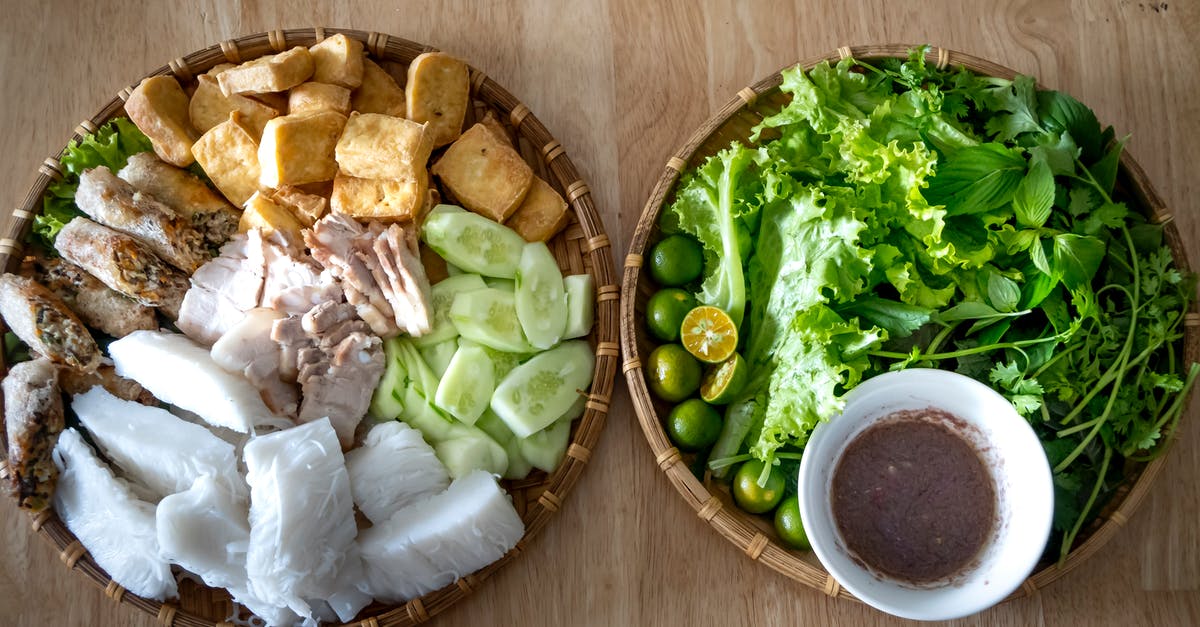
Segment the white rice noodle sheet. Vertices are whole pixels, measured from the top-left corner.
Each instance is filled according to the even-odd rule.
[[[212,425],[228,428],[241,433],[248,433],[256,425],[277,423],[280,419],[267,408],[258,391],[245,377],[225,371],[212,358],[208,350],[181,334],[153,331],[137,331],[109,344],[109,352],[119,375],[136,381],[162,401],[195,413]]]
[[[375,598],[387,603],[403,602],[440,588],[497,560],[514,547],[524,534],[524,526],[510,499],[491,474],[477,469],[454,481],[446,491],[399,511],[385,523],[365,530],[358,536],[369,589]]]
[[[156,511],[157,535],[161,553],[164,558],[201,577],[205,584],[214,587],[229,587],[244,586],[247,578],[245,562],[249,539],[248,511],[244,498],[230,490],[227,486],[208,475],[199,476],[189,489],[163,498]]]
[[[337,435],[327,417],[294,428],[254,438],[244,450],[251,493],[250,510],[250,540],[247,555],[248,591],[253,597],[280,608],[286,607],[302,617],[312,618],[312,608],[308,600],[329,598],[338,591],[338,575],[349,558],[357,531],[348,477]]]
[[[75,429],[67,429],[61,433],[52,456],[60,474],[54,498],[54,509],[67,527],[80,541],[97,564],[106,571],[113,580],[129,591],[142,597],[161,601],[178,596],[176,581],[166,560],[160,557],[155,525],[155,506],[135,497],[126,482],[114,476],[111,471],[96,455]]]
[[[402,508],[444,491],[451,482],[445,466],[438,460],[433,448],[422,439],[421,433],[402,422],[393,420],[376,425],[367,434],[361,446],[345,454],[346,465],[355,502],[361,512],[375,525],[383,524]]]
[[[121,469],[128,478],[147,487],[159,498],[191,489],[197,478],[207,474],[244,504],[248,492],[245,482],[238,473],[235,447],[209,432],[206,428],[185,421],[162,409],[115,397],[101,386],[96,386],[87,392],[74,397],[71,406],[104,454]]]

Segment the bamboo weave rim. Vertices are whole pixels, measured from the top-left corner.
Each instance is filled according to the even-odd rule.
[[[733,138],[746,139],[749,128],[782,103],[781,71],[797,64],[792,64],[740,91],[691,135],[666,163],[644,207],[630,245],[623,270],[620,325],[623,360],[622,365],[638,420],[658,466],[692,509],[740,551],[789,578],[834,597],[858,600],[830,576],[811,552],[790,551],[775,541],[768,525],[732,505],[723,491],[710,492],[708,482],[697,479],[667,436],[642,371],[642,354],[653,346],[641,329],[645,304],[653,288],[641,270],[648,245],[656,233],[658,218],[682,172],[727,145]],[[1080,541],[1061,566],[1055,562],[1033,573],[1006,601],[1031,595],[1074,570],[1103,547],[1132,516],[1163,467],[1165,454],[1150,463],[1126,466],[1126,479],[1090,526],[1081,531]],[[1164,225],[1165,238],[1179,267],[1190,270],[1184,243],[1168,209],[1128,150],[1121,155],[1118,183],[1128,195],[1131,206],[1141,210],[1152,222]],[[1017,71],[972,55],[943,48],[931,48],[925,58],[940,68],[960,65],[981,74],[1012,79]],[[835,63],[846,56],[866,60],[891,57],[906,58],[911,45],[889,44],[882,45],[844,46],[832,52],[799,61],[806,70],[825,60]],[[1200,314],[1194,301],[1184,319],[1184,361],[1200,361]],[[763,529],[768,529],[768,543],[760,548]]]
[[[565,274],[591,273],[595,281],[597,296],[595,324],[587,340],[596,350],[596,367],[584,415],[574,423],[567,456],[552,475],[537,470],[525,480],[504,482],[527,529],[517,547],[492,564],[445,587],[402,605],[386,606],[376,603],[365,609],[354,623],[376,627],[406,627],[425,622],[465,598],[490,576],[520,554],[558,511],[590,459],[607,417],[619,358],[617,322],[620,290],[615,280],[611,246],[589,189],[563,147],[529,108],[480,70],[470,68],[472,101],[464,128],[492,109],[507,127],[518,151],[534,170],[566,199],[573,215],[566,229],[548,243]],[[153,616],[166,626],[197,627],[223,626],[231,608],[227,593],[184,581],[180,585],[180,601],[163,604],[129,593],[102,571],[57,516],[48,511],[31,518],[31,528],[53,545],[69,568],[80,571],[117,603],[125,603]],[[376,61],[407,64],[419,54],[435,50],[429,46],[386,34],[339,28],[318,27],[305,29],[276,30],[228,40],[174,60],[145,76],[173,75],[185,82],[219,64],[251,59],[299,45],[311,45],[338,32],[363,42]],[[49,184],[62,176],[57,153],[40,165],[38,177],[19,207],[13,211],[0,246],[0,266],[10,270],[21,262],[22,243],[32,224],[32,216],[41,211],[41,197]],[[72,140],[123,114],[123,102],[131,87],[125,87],[92,118],[79,124]],[[0,353],[0,376],[8,371]]]

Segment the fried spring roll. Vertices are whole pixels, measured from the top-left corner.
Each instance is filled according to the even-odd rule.
[[[87,325],[118,338],[140,329],[154,330],[157,326],[154,310],[141,304],[127,296],[111,289],[82,268],[61,258],[34,257],[28,260],[35,279],[53,292]]]
[[[101,354],[94,340],[85,326],[63,301],[47,288],[26,277],[10,274],[0,275],[0,314],[14,334],[33,350],[55,362],[86,371],[95,370],[100,362]]]
[[[156,199],[190,220],[193,227],[201,233],[208,248],[215,250],[225,243],[237,229],[240,213],[236,208],[198,178],[187,171],[164,162],[151,152],[143,152],[130,157],[126,166],[118,172],[118,177],[139,191]]]
[[[193,228],[190,220],[174,212],[171,208],[148,195],[140,193],[128,183],[118,178],[106,167],[102,166],[83,172],[75,197],[76,206],[97,222],[137,238],[165,261],[190,274],[209,259],[210,255],[200,232]]]
[[[63,406],[58,383],[58,371],[48,359],[39,359],[14,365],[2,383],[5,402],[4,414],[8,444],[8,458],[11,487],[21,508],[35,512],[45,509],[52,500],[58,473],[51,455],[64,424]]]
[[[61,230],[55,242],[55,248],[63,258],[83,268],[110,288],[132,298],[145,306],[158,307],[172,319],[177,318],[182,300],[190,285],[187,275],[170,266],[151,251],[149,247],[130,236],[82,217],[76,217]]]

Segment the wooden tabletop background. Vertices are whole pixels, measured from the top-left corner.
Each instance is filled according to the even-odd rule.
[[[0,206],[6,214],[22,200],[42,159],[59,151],[77,124],[124,87],[168,60],[233,37],[276,28],[336,26],[378,31],[430,44],[468,60],[526,102],[563,144],[589,183],[620,261],[650,187],[669,155],[715,110],[752,81],[800,59],[852,44],[926,42],[993,59],[1077,96],[1119,130],[1172,210],[1185,241],[1200,242],[1200,1],[1138,2],[1132,0],[877,2],[843,0],[786,2],[612,0],[524,2],[263,1],[1,0],[0,5],[0,157],[8,174],[0,179]],[[523,556],[434,622],[440,625],[884,625],[904,622],[800,586],[743,556],[694,515],[657,471],[625,393],[619,390],[593,461],[558,516]],[[1085,566],[1032,597],[1008,603],[962,622],[974,625],[1200,625],[1200,415],[1188,414],[1159,482],[1124,530]],[[69,572],[8,499],[0,503],[0,624],[23,626],[154,625],[154,619],[111,602],[82,575]],[[1190,259],[1200,263],[1200,246],[1192,244]]]

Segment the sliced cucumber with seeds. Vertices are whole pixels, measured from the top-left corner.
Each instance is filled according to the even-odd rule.
[[[502,475],[504,479],[525,479],[532,469],[532,465],[524,457],[521,451],[521,440],[515,436],[504,422],[489,408],[483,414],[475,425],[486,433],[505,449],[508,459],[507,468]]]
[[[537,348],[548,349],[560,342],[567,324],[567,305],[562,275],[554,256],[543,242],[535,242],[524,245],[516,275],[516,307],[518,318],[529,342]]]
[[[568,275],[563,279],[564,287],[566,292],[567,318],[566,328],[564,334],[565,339],[584,337],[589,333],[594,322],[595,306],[595,290],[593,277],[589,274]]]
[[[533,356],[532,354],[514,353],[495,349],[461,336],[458,340],[458,346],[476,346],[482,348],[492,360],[495,381],[499,382],[519,364]]]
[[[433,345],[420,348],[420,355],[425,362],[438,378],[442,377],[451,360],[458,348],[458,344],[457,339],[452,339]]]
[[[485,279],[486,286],[511,292],[515,292],[516,286],[515,280],[511,279],[505,279],[490,277]]]
[[[482,216],[470,212],[445,209],[439,211],[440,205],[427,217],[422,229],[422,237],[426,244],[450,263],[463,270],[500,278],[514,278],[526,240],[513,230]]]
[[[498,350],[517,353],[529,353],[535,350],[525,337],[516,313],[515,296],[511,293],[492,288],[461,293],[457,295],[451,308],[450,317],[461,336]]]
[[[486,352],[481,347],[458,347],[441,378],[435,397],[435,404],[466,424],[474,424],[487,407],[495,387],[492,363]]]
[[[450,319],[450,309],[456,296],[461,293],[487,288],[486,283],[480,275],[472,273],[458,275],[449,277],[432,286],[431,291],[432,329],[429,333],[419,337],[413,338],[414,344],[422,348],[458,338],[459,332]]]
[[[558,420],[548,427],[519,441],[519,450],[522,457],[533,466],[547,472],[553,472],[562,461],[570,441],[571,421],[567,420]]]
[[[523,438],[545,428],[563,416],[577,401],[581,391],[589,387],[593,374],[595,357],[587,342],[573,339],[534,357],[514,369],[499,383],[491,400],[491,407],[516,436]]]

